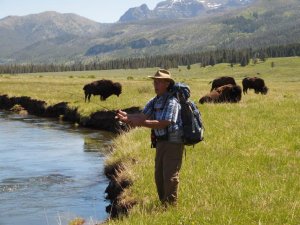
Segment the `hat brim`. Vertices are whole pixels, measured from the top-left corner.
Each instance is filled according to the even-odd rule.
[[[173,82],[174,84],[175,81],[171,78],[158,77],[152,76],[148,76],[148,78],[150,78],[154,80],[155,79],[163,80],[167,80]]]

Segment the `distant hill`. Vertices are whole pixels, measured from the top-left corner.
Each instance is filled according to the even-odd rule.
[[[50,51],[51,55],[55,56],[55,52],[59,46],[59,57],[65,50],[68,57],[72,51],[70,46],[74,47],[75,46],[71,43],[80,38],[92,37],[101,31],[101,29],[106,26],[74,14],[62,14],[54,12],[45,12],[43,13],[25,16],[10,16],[0,20],[0,58],[10,56],[12,61],[16,59],[26,59],[28,55],[34,55],[34,57],[39,57],[44,54],[50,55],[46,52]]]
[[[227,0],[217,0],[213,1],[199,1],[204,7],[205,12],[196,16],[181,18],[147,18],[146,13],[150,10],[145,4],[137,14],[144,15],[143,19],[107,24],[98,23],[73,14],[62,14],[54,12],[47,12],[39,14],[17,17],[13,16],[0,19],[0,63],[55,63],[81,61],[88,62],[95,59],[101,61],[119,58],[138,57],[176,53],[186,53],[196,51],[204,51],[225,48],[235,48],[239,49],[251,47],[255,48],[293,43],[299,43],[300,37],[300,5],[299,0],[257,0],[253,1]],[[158,4],[169,4],[171,1],[165,1]]]

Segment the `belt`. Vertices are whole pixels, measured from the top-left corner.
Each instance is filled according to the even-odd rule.
[[[168,135],[164,135],[162,136],[156,136],[156,139],[159,141],[164,140],[168,140]]]

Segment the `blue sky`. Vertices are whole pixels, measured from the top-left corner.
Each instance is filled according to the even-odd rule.
[[[56,11],[62,13],[75,13],[82,16],[93,20],[99,22],[107,23],[114,22],[118,21],[121,15],[128,9],[134,7],[139,6],[144,3],[147,4],[150,9],[153,9],[157,3],[163,0],[100,0],[0,0],[0,19],[7,16],[12,15],[16,15],[21,16],[25,15],[38,13],[46,11]]]

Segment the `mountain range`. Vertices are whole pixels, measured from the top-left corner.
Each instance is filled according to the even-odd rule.
[[[157,5],[153,10],[150,10],[146,4],[144,4],[139,7],[135,7],[130,9],[120,18],[119,22],[125,22],[142,20],[151,19],[160,19],[189,18],[201,15],[206,13],[213,12],[217,10],[223,10],[229,8],[236,8],[247,5],[249,5],[255,0],[216,0],[212,1],[204,0],[167,0],[159,3]]]
[[[0,63],[4,64],[11,63],[58,63],[87,62],[94,60],[102,61],[119,58],[138,57],[176,53],[182,53],[214,50],[220,48],[234,48],[239,49],[249,47],[255,48],[293,43],[299,43],[300,37],[300,0],[213,0],[168,0],[161,2],[151,11],[146,4],[130,9],[122,15],[117,23],[104,24],[93,21],[74,14],[63,14],[55,12],[47,12],[25,16],[9,16],[0,20]]]

